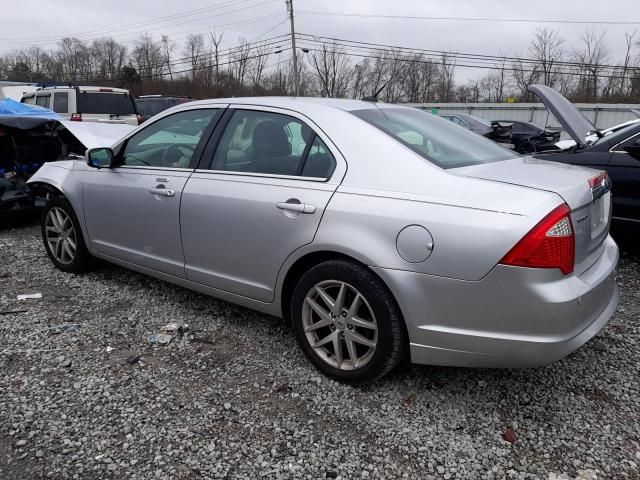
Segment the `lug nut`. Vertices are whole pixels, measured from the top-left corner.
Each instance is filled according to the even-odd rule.
[[[341,317],[345,317],[347,316],[347,312],[345,311],[343,311],[341,315],[343,316]]]
[[[348,329],[351,330],[353,330],[354,326],[353,328],[353,325],[349,324],[351,325],[348,325]]]
[[[336,328],[335,325],[331,325],[331,327],[330,327],[333,332]]]

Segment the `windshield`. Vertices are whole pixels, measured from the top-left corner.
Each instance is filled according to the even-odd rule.
[[[101,114],[124,115],[135,115],[136,113],[133,101],[128,94],[118,93],[94,92],[79,92],[77,95],[77,112],[81,114]]]
[[[416,109],[404,108],[372,108],[362,110],[352,111],[351,113],[381,130],[432,163],[446,169],[510,159],[518,157],[516,153],[500,146],[493,142],[483,137],[436,116]]]

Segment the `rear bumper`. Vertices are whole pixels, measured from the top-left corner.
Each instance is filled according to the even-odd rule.
[[[403,312],[410,340],[411,360],[415,363],[438,365],[482,367],[535,367],[555,362],[576,350],[590,339],[605,325],[616,309],[618,296],[614,270],[618,259],[618,247],[609,236],[605,241],[602,255],[594,264],[580,275],[565,276],[557,270],[520,268],[498,265],[483,279],[475,282],[463,281],[396,270],[374,269],[392,290]]]

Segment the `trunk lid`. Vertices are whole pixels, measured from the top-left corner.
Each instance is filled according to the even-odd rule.
[[[602,252],[602,245],[608,234],[611,214],[610,182],[600,182],[592,188],[589,181],[603,172],[573,165],[562,164],[528,157],[514,159],[459,168],[449,170],[449,173],[552,192],[560,196],[571,208],[571,216],[576,238],[575,267],[576,273],[581,273],[593,264]]]
[[[529,85],[528,90],[538,96],[545,106],[556,118],[562,125],[567,132],[578,145],[583,146],[586,144],[586,138],[589,133],[597,130],[595,126],[568,100],[561,94],[549,87],[542,85]]]

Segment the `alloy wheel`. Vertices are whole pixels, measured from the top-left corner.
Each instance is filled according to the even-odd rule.
[[[62,264],[68,265],[72,263],[76,257],[77,247],[77,240],[75,228],[72,220],[68,213],[60,207],[53,207],[47,213],[45,224],[45,237],[50,250],[55,259]]]
[[[378,342],[378,327],[375,315],[368,301],[357,289],[345,282],[334,280],[327,280],[317,284],[306,294],[303,306],[302,319],[304,332],[310,345],[318,356],[330,365],[341,370],[353,370],[363,367],[373,358]]]

